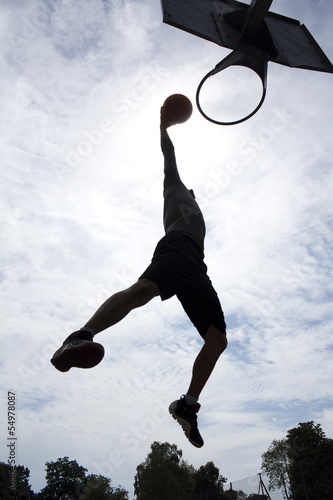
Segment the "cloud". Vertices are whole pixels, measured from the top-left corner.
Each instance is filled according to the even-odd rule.
[[[44,463],[67,455],[93,472],[107,475],[132,493],[136,466],[145,459],[153,440],[176,442],[187,460],[197,467],[212,459],[222,474],[232,481],[258,473],[261,453],[300,421],[319,421],[329,438],[333,432],[332,409],[331,329],[332,275],[331,75],[269,64],[268,96],[260,112],[247,122],[236,127],[220,128],[204,120],[195,109],[188,124],[171,129],[181,176],[195,192],[207,221],[206,261],[210,275],[224,307],[228,327],[229,345],[203,393],[199,420],[206,444],[201,451],[191,447],[167,411],[169,403],[187,391],[194,359],[202,343],[175,298],[162,303],[158,297],[98,337],[107,350],[104,361],[92,371],[76,370],[63,374],[56,372],[48,360],[66,336],[84,324],[110,294],[131,285],[149,264],[156,242],[163,236],[162,217],[163,161],[159,144],[159,108],[169,94],[182,91],[194,101],[198,82],[228,51],[162,23],[160,6],[147,2],[97,2],[60,0],[51,4],[37,0],[29,3],[1,2],[3,42],[1,52],[1,223],[2,233],[1,256],[2,343],[1,374],[4,402],[7,389],[17,392],[18,461],[31,469],[31,483],[36,492],[44,486]],[[303,21],[329,56],[333,52],[328,1],[303,1],[301,14],[296,4],[279,1],[272,10]],[[238,110],[238,99],[225,88],[216,97],[216,109],[223,115],[222,96]]]

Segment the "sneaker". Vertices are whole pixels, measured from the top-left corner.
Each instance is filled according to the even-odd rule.
[[[202,438],[198,429],[197,422],[197,414],[200,408],[199,402],[194,405],[188,405],[185,400],[184,394],[180,399],[173,402],[169,407],[169,411],[173,418],[181,425],[184,432],[186,436],[192,445],[199,448],[203,446],[204,442]]]
[[[93,338],[92,334],[87,331],[81,330],[71,334],[64,342],[61,348],[56,351],[51,360],[51,362],[55,367],[57,369],[62,372],[67,372],[71,367],[86,368],[91,368],[97,365],[104,358],[104,348],[101,344],[93,342],[92,338]]]

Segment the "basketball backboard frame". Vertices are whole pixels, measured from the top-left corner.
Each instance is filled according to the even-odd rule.
[[[254,0],[250,5],[234,0],[161,0],[163,12],[163,22],[210,41],[224,47],[288,66],[333,73],[333,66],[323,51],[305,26],[301,25],[299,21],[279,14],[269,12],[268,9],[273,0]],[[254,29],[250,30],[251,18],[255,19],[258,10],[257,23]]]
[[[250,5],[234,0],[161,0],[163,12],[163,22],[205,39],[233,51],[202,79],[197,90],[196,100],[199,111],[205,118],[214,123],[224,125],[231,125],[240,123],[250,118],[259,110],[265,99],[267,87],[267,64],[269,60],[286,66],[324,72],[333,73],[333,65],[306,27],[297,20],[268,11],[274,0],[252,0]],[[202,86],[208,78],[232,65],[245,66],[256,72],[262,81],[263,91],[261,99],[255,110],[244,118],[230,122],[224,122],[212,119],[204,113],[200,104],[199,96]]]

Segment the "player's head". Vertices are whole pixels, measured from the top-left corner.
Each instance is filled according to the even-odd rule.
[[[191,195],[194,199],[196,199],[193,189],[190,189],[188,190]]]

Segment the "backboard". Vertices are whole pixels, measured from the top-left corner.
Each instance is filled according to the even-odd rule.
[[[234,0],[161,0],[162,4],[164,22],[234,51],[214,67],[202,80],[197,89],[196,100],[199,111],[205,118],[214,123],[222,125],[232,125],[243,122],[255,114],[263,104],[266,95],[267,83],[267,65],[269,61],[292,67],[324,72],[333,73],[333,66],[318,44],[304,25],[297,20],[269,12],[273,0],[252,0],[250,5]],[[200,104],[199,96],[202,86],[208,78],[233,65],[247,67],[256,72],[262,82],[262,96],[260,102],[253,112],[241,119],[230,122],[225,122],[214,120],[205,114]]]
[[[333,66],[305,26],[298,21],[281,15],[269,12],[268,9],[273,0],[255,0],[250,5],[234,0],[162,0],[163,22],[203,38],[224,47],[287,66],[333,73]],[[251,25],[251,16],[255,21]]]

